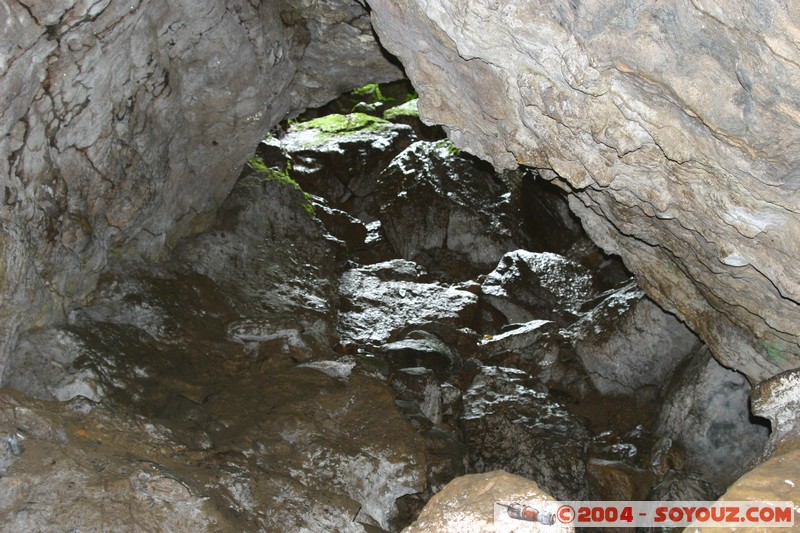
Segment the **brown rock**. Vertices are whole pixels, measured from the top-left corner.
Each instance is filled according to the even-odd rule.
[[[800,8],[773,1],[728,10],[712,2],[652,2],[633,9],[624,0],[533,3],[523,0],[472,3],[469,9],[455,9],[444,0],[371,0],[373,22],[384,46],[399,57],[420,96],[419,111],[426,123],[442,124],[455,145],[490,161],[501,169],[522,165],[546,170],[540,173],[571,192],[570,205],[592,238],[608,252],[620,255],[651,298],[686,322],[709,346],[724,365],[742,371],[753,383],[800,365],[800,282],[795,274],[799,260],[798,149],[800,134],[800,74],[795,67],[800,55],[792,40]]]
[[[505,515],[505,510],[496,506],[496,502],[518,502],[533,506],[547,502],[555,508],[555,500],[539,488],[535,482],[501,471],[495,471],[486,473],[466,475],[453,480],[427,504],[418,518],[412,525],[403,530],[403,533],[493,533],[499,531],[511,531],[515,525],[519,526],[522,522],[517,521],[516,524]],[[574,528],[560,525],[541,526],[541,531],[574,531]],[[524,525],[533,525],[526,521]]]
[[[800,450],[794,449],[782,454],[774,456],[744,475],[731,485],[719,501],[785,501],[794,502],[794,527],[769,529],[772,531],[795,531],[800,523],[800,509],[796,506],[800,499]],[[762,532],[764,528],[744,527],[735,530],[749,533]],[[712,533],[720,529],[699,527],[696,531]]]
[[[589,460],[587,467],[587,476],[591,488],[599,500],[624,501],[639,501],[644,499],[656,478],[652,472],[636,468],[619,461],[611,461],[593,458]]]

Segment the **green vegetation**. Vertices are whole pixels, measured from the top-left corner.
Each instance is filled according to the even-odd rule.
[[[290,131],[302,131],[314,129],[323,134],[331,135],[361,131],[378,131],[384,129],[389,122],[380,118],[362,113],[352,113],[347,115],[333,114],[304,122],[291,124]]]
[[[263,175],[268,179],[295,188],[303,193],[306,201],[301,204],[306,212],[313,215],[315,211],[312,203],[310,194],[302,190],[299,184],[291,177],[289,173],[292,167],[291,162],[287,162],[286,167],[282,170],[272,167],[268,167],[261,157],[255,156],[248,160],[248,165],[255,171]]]
[[[412,99],[400,105],[387,109],[383,114],[383,118],[387,120],[396,120],[401,117],[412,117],[419,118],[418,101],[417,99]]]
[[[307,136],[302,141],[306,149],[313,149],[319,147],[329,141],[344,138],[364,132],[380,132],[392,124],[383,119],[362,113],[352,113],[347,115],[333,114],[300,123],[296,123],[289,127],[291,132],[307,132]]]
[[[393,98],[386,97],[382,94],[379,84],[372,83],[363,86],[352,91],[350,95],[357,96],[363,96],[367,95],[372,97],[372,102],[386,102],[394,100]]]
[[[444,140],[437,141],[435,146],[437,150],[444,150],[450,155],[454,157],[458,156],[462,151],[456,147],[451,141],[447,139],[442,139]]]

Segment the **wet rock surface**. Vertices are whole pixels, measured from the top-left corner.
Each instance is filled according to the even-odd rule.
[[[751,389],[744,376],[721,366],[705,348],[695,354],[667,394],[657,425],[657,431],[680,442],[686,450],[688,464],[717,486],[724,487],[734,481],[763,450],[769,435],[767,423],[751,420],[746,408]]]
[[[449,141],[416,142],[394,158],[381,174],[380,200],[381,210],[380,218],[384,232],[399,257],[443,268],[448,263],[461,263],[485,271],[495,265],[504,253],[528,246],[528,240],[513,221],[514,209],[510,202],[510,193],[494,171],[481,162],[463,157],[454,157],[458,152]],[[440,260],[448,252],[447,259]]]
[[[625,0],[535,4],[522,0],[477,3],[470,9],[455,9],[444,0],[371,0],[372,18],[382,44],[400,59],[420,95],[419,110],[427,122],[442,125],[455,145],[494,163],[499,168],[533,167],[570,192],[570,205],[594,240],[608,252],[620,255],[652,299],[681,318],[705,341],[725,366],[743,373],[754,383],[800,366],[800,285],[795,274],[799,258],[798,151],[784,148],[800,144],[800,76],[794,66],[800,56],[793,43],[798,7],[773,0],[731,11],[711,2],[653,2],[634,9]]]
[[[557,499],[587,499],[589,494],[586,478],[586,463],[590,433],[586,423],[548,395],[543,386],[537,386],[523,371],[493,367],[483,367],[464,396],[464,410],[461,421],[469,454],[470,464],[476,471],[483,472],[501,469],[534,480]]]
[[[92,509],[84,515],[64,514],[71,527],[92,529],[103,525],[98,485],[113,484],[116,501],[131,498],[143,504],[113,519],[148,528],[172,509],[176,525],[186,512],[186,531],[399,531],[454,478],[503,468],[537,482],[537,488],[562,499],[600,499],[647,494],[677,479],[684,493],[672,487],[663,494],[689,494],[703,471],[687,444],[686,461],[678,445],[653,430],[663,389],[694,337],[638,293],[620,263],[592,246],[564,219],[563,198],[544,196],[536,205],[541,232],[549,220],[573,241],[559,243],[558,253],[538,248],[542,241],[526,237],[532,226],[515,223],[522,193],[500,175],[491,175],[458,152],[433,143],[402,146],[397,131],[413,142],[412,128],[384,127],[356,133],[385,148],[355,182],[337,178],[348,154],[357,158],[364,145],[337,141],[333,131],[319,150],[314,180],[346,185],[359,202],[308,195],[297,181],[299,156],[282,144],[298,142],[295,134],[321,128],[298,122],[274,133],[235,185],[206,230],[182,239],[159,264],[117,263],[103,274],[90,302],[71,311],[67,324],[26,334],[6,367],[3,382],[39,399],[8,392],[0,395],[10,406],[0,423],[2,483],[17,491],[1,511],[23,530],[50,524],[46,510],[62,505],[46,498],[27,515],[23,503],[40,492],[67,494],[71,475],[91,488],[65,497],[68,506],[80,497]],[[432,217],[431,232],[446,228],[446,239],[422,246],[424,233],[392,210],[420,205],[429,196],[450,217],[442,226]],[[72,458],[65,469],[37,463],[39,450]],[[641,380],[637,363],[665,357],[652,380]],[[747,404],[720,403],[727,416],[746,420]],[[409,204],[403,204],[405,188],[414,193],[416,175],[425,191]],[[415,243],[414,260],[400,257],[402,243]],[[699,415],[695,432],[701,432],[716,411]],[[591,378],[593,374],[612,375],[615,389]],[[721,432],[736,453],[739,434]],[[34,416],[34,422],[13,426],[14,416]],[[457,176],[465,185],[441,185],[456,178],[453,169],[468,169]],[[527,241],[538,251],[512,248]],[[712,374],[704,391],[720,385]],[[625,374],[615,374],[621,365],[633,367]],[[742,392],[744,377],[733,374]],[[96,447],[104,467],[91,454]],[[308,146],[302,157],[316,157]]]
[[[77,305],[85,305],[98,277],[113,257],[160,258],[176,241],[206,225],[235,182],[246,159],[265,132],[289,114],[324,103],[340,93],[369,82],[401,79],[402,71],[384,56],[374,38],[366,6],[353,0],[287,2],[272,0],[261,2],[211,0],[200,10],[192,3],[143,1],[131,2],[7,2],[1,7],[9,38],[0,43],[0,132],[0,262],[3,266],[0,281],[0,368],[4,364],[19,333],[64,321],[65,313]]]
[[[560,255],[548,252],[539,253],[517,250],[504,255],[495,269],[488,274],[482,284],[481,289],[486,303],[504,316],[506,323],[522,323],[537,319],[551,320],[562,326],[574,321],[579,308],[592,294],[591,278],[588,271],[580,265]]]
[[[699,340],[676,319],[657,307],[635,284],[631,284],[618,290],[612,291],[593,309],[584,315],[572,328],[575,351],[586,369],[595,387],[603,394],[615,396],[639,396],[643,399],[658,394],[666,385],[678,366],[700,346]]]

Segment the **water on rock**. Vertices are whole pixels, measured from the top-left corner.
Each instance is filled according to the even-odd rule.
[[[339,115],[294,123],[266,138],[206,231],[181,240],[159,264],[116,263],[104,274],[89,304],[72,310],[68,324],[26,334],[9,360],[2,383],[29,394],[5,390],[0,394],[0,477],[0,520],[20,530],[62,528],[119,530],[125,526],[178,531],[398,531],[412,522],[427,502],[455,478],[503,469],[537,482],[502,477],[503,494],[546,493],[564,499],[717,495],[716,478],[696,458],[696,436],[713,412],[689,428],[672,423],[686,388],[709,390],[692,377],[678,376],[668,392],[663,385],[685,366],[697,374],[697,363],[680,364],[698,347],[693,335],[642,295],[617,259],[605,256],[581,234],[562,197],[535,184],[535,172],[527,173],[521,188],[433,136],[405,110],[401,125],[340,109]],[[714,435],[736,449],[741,431],[723,424]],[[751,433],[750,448],[763,447],[767,433],[760,427]],[[660,434],[654,425],[665,393],[669,399]],[[733,418],[746,416],[746,405],[725,405]],[[442,520],[426,510],[421,520]],[[556,241],[535,234],[557,232]]]

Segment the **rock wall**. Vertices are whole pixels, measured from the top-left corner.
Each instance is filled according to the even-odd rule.
[[[800,283],[794,273],[800,257],[799,159],[800,146],[799,4],[771,1],[722,7],[706,0],[541,2],[483,0],[454,4],[440,0],[369,0],[374,24],[383,45],[400,58],[420,95],[420,111],[426,122],[443,124],[454,143],[504,169],[522,165],[552,169],[548,176],[572,194],[570,204],[594,239],[609,252],[621,255],[651,297],[686,321],[708,344],[720,361],[759,381],[800,364]]]
[[[243,164],[267,129],[286,116],[306,106],[319,105],[342,92],[367,82],[395,80],[402,73],[384,57],[376,44],[364,6],[355,0],[214,0],[207,2],[152,0],[72,0],[60,3],[11,0],[0,5],[3,36],[0,40],[0,351],[0,375],[17,332],[57,321],[89,293],[110,256],[157,257],[167,244],[205,224],[228,193]]]

